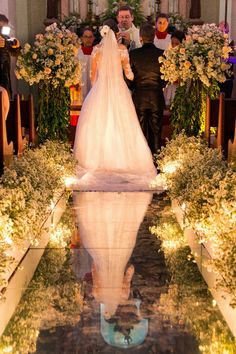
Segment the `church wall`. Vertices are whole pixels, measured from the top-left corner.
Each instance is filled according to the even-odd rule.
[[[43,23],[44,19],[46,18],[47,6],[46,0],[16,0],[16,7],[15,11],[16,15],[16,19],[17,35],[23,45],[27,42],[34,43],[35,34],[43,32],[45,27]],[[20,93],[27,94],[33,90],[35,90],[27,85],[24,81],[25,80],[21,80],[17,82],[17,89]]]
[[[201,0],[201,19],[206,23],[214,23],[218,24],[219,22],[219,14],[220,0]]]

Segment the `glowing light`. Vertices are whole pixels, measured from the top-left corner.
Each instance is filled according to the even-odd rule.
[[[4,239],[5,242],[10,245],[14,242],[12,240],[9,236],[5,236]]]
[[[162,243],[162,244],[164,248],[172,250],[177,249],[180,247],[180,241],[168,240],[164,240]]]
[[[178,167],[180,167],[180,163],[177,161],[170,161],[172,162],[168,162],[163,168],[163,172],[169,174],[175,173]]]
[[[65,177],[64,180],[65,186],[68,188],[75,184],[77,180],[75,177],[71,176],[69,177]]]
[[[52,211],[55,207],[55,204],[53,200],[50,201],[50,207]]]

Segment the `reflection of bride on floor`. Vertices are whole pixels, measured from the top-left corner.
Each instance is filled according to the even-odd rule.
[[[122,193],[96,192],[83,192],[81,193],[74,193],[74,201],[76,217],[80,235],[83,245],[87,250],[92,258],[93,295],[98,302],[103,304],[103,315],[109,319],[116,311],[117,307],[129,298],[130,284],[133,275],[134,269],[132,265],[127,268],[127,264],[131,255],[136,242],[137,233],[152,197],[152,193],[142,192],[135,193],[131,192]]]
[[[130,68],[128,50],[122,45],[117,43],[116,36],[118,29],[116,23],[112,20],[108,20],[109,26],[103,26],[103,32],[104,36],[100,44],[94,48],[92,55],[92,81],[94,84],[83,105],[77,127],[74,148],[74,154],[78,161],[79,166],[77,171],[78,179],[78,185],[82,190],[84,185],[91,190],[130,190],[135,189],[134,185],[140,189],[148,189],[149,183],[156,175],[156,170],[153,163],[151,152],[140,127],[139,123],[129,90],[123,78],[123,70],[128,79],[133,79],[133,74]]]

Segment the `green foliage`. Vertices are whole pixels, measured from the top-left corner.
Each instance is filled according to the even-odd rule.
[[[219,91],[219,87],[216,81],[215,83],[208,88],[203,85],[199,80],[195,80],[188,83],[184,85],[177,87],[175,96],[170,108],[171,112],[171,123],[173,130],[173,136],[177,136],[183,129],[188,136],[192,135],[196,136],[204,131],[205,127],[206,109],[206,101],[207,93],[212,99],[216,98]]]
[[[60,26],[64,26],[69,29],[71,28],[75,28],[79,27],[82,23],[83,22],[81,18],[80,19],[80,14],[73,12],[74,13],[70,13],[69,16],[64,17],[60,24]]]
[[[143,13],[140,8],[141,8],[141,0],[134,0],[120,1],[108,0],[108,8],[102,16],[101,18],[103,23],[104,19],[112,18],[116,19],[116,15],[117,11],[120,6],[126,5],[130,6],[133,12],[134,19],[134,23],[136,26],[140,26],[140,24],[146,21],[146,19]]]
[[[69,113],[70,101],[69,88],[64,86],[65,85],[60,85],[55,88],[48,82],[42,82],[39,87],[39,111],[37,119],[37,126],[39,141],[43,142],[48,139],[53,140],[57,140],[68,141],[68,133],[70,117]]]
[[[174,13],[174,12],[168,14],[169,18],[169,25],[168,29],[170,33],[174,32],[176,30],[180,30],[186,33],[188,29],[191,25],[189,21],[188,23],[188,20],[183,18],[179,13]]]

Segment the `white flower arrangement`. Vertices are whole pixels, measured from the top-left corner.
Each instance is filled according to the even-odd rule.
[[[214,256],[211,267],[218,273],[222,274],[225,279],[219,285],[230,294],[232,300],[231,305],[236,307],[236,278],[235,274],[236,264],[235,252],[236,230],[236,174],[235,167],[227,165],[222,158],[222,154],[216,149],[209,148],[198,138],[192,137],[188,138],[184,134],[180,134],[163,148],[158,158],[158,164],[162,172],[165,171],[166,183],[171,197],[177,200],[180,206],[184,205],[185,225],[193,228],[196,233],[199,242],[211,242],[214,246]],[[166,169],[165,165],[172,165],[176,166],[174,170]]]
[[[173,83],[177,81],[181,86],[190,80],[200,80],[206,87],[210,87],[213,82],[223,82],[227,79],[225,75],[229,73],[230,66],[227,62],[231,49],[228,44],[228,39],[215,24],[205,24],[201,26],[194,26],[188,29],[188,33],[185,41],[175,48],[169,48],[164,52],[164,56],[159,59],[161,66],[162,78],[166,81]]]
[[[74,175],[75,167],[76,163],[71,154],[69,146],[62,143],[48,141],[38,149],[26,151],[21,159],[14,161],[10,168],[6,168],[0,180],[0,254],[1,258],[0,275],[0,285],[4,287],[5,283],[3,275],[6,267],[12,262],[12,258],[8,256],[8,250],[10,250],[12,245],[21,247],[26,240],[33,242],[37,242],[37,237],[40,233],[40,229],[46,213],[53,199],[55,191],[60,190],[64,190],[64,179],[69,176]]]
[[[79,40],[76,34],[63,27],[60,30],[55,23],[46,28],[45,34],[36,34],[36,40],[33,46],[27,43],[26,43],[19,56],[17,62],[17,66],[15,71],[17,79],[23,79],[31,85],[40,83],[42,81],[49,81],[55,87],[59,86],[62,82],[67,87],[80,83],[81,79],[81,65],[77,57]]]

